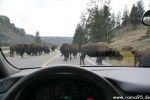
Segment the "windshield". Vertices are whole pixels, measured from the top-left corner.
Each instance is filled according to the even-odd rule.
[[[150,9],[150,0],[0,0],[0,45],[3,53],[8,61],[13,65],[19,68],[46,67],[51,65],[60,64],[82,65],[95,66],[124,66],[128,67],[145,66],[150,66],[149,62],[150,56],[150,27],[141,24],[141,19],[144,12]]]

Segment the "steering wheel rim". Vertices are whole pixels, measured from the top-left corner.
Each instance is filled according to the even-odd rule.
[[[107,100],[113,100],[113,96],[117,96],[121,95],[119,93],[113,85],[108,81],[104,78],[100,76],[99,76],[96,74],[89,71],[78,66],[60,65],[58,65],[54,66],[49,66],[51,67],[41,69],[26,76],[25,76],[17,81],[14,85],[10,88],[2,99],[3,100],[14,100],[17,95],[23,88],[24,87],[31,84],[32,83],[36,81],[38,81],[42,78],[39,77],[43,77],[48,75],[50,77],[54,75],[54,74],[61,73],[71,73],[76,74],[78,75],[86,78],[90,80],[88,81],[91,81],[91,83],[95,84],[100,90],[101,88],[103,93],[104,92],[106,96],[105,95],[106,99]]]

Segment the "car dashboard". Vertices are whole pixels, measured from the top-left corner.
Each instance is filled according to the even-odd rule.
[[[58,77],[50,81],[46,81],[38,83],[39,84],[34,84],[29,87],[26,88],[20,97],[19,100],[100,100],[102,98],[105,100],[104,97],[105,99],[103,92],[98,90],[96,86],[95,86],[89,82],[86,82],[86,80],[76,78],[74,75],[71,75],[71,78],[66,76],[66,78],[64,74],[63,76],[63,78],[61,74],[61,77]]]
[[[44,80],[46,81],[42,81],[35,84],[35,83],[26,88],[21,95],[18,100],[100,100],[100,98],[104,100],[105,100],[105,97],[102,91],[99,91],[95,85],[88,81],[81,78],[76,75],[69,73],[60,73],[50,81],[46,79]],[[150,73],[150,69],[146,68],[139,68],[119,67],[82,67],[98,75],[103,77],[111,83],[117,90],[121,95],[122,96],[133,96],[135,97],[140,95],[141,98],[148,97],[150,93],[150,78],[149,80]],[[0,98],[2,98],[5,94],[11,87],[16,82],[23,77],[40,69],[27,69],[25,70],[21,70],[20,72],[13,75],[4,79],[0,80]]]

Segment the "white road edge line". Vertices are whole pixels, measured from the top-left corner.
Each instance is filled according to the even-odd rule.
[[[104,61],[102,61],[102,65],[109,66],[114,66]],[[86,60],[92,64],[97,66],[98,65],[89,59],[87,57]]]
[[[87,58],[86,59],[87,61],[94,65],[98,65],[97,64]]]
[[[43,67],[48,67],[45,65],[47,65],[52,61],[58,57],[59,57],[59,54],[55,56],[40,66]]]

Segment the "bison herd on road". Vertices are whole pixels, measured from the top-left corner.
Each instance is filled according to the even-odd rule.
[[[72,54],[76,59],[78,54],[80,55],[80,65],[85,63],[84,61],[87,54],[90,57],[95,57],[97,58],[96,61],[98,65],[102,65],[102,61],[107,57],[111,59],[119,60],[123,60],[123,57],[121,53],[116,49],[112,48],[109,44],[101,42],[96,42],[98,43],[94,43],[83,45],[85,46],[80,46],[77,44],[73,44],[65,43],[60,46],[59,49],[61,53],[61,56],[64,56],[64,61],[67,61],[69,58],[71,61],[72,57]],[[14,56],[14,52],[16,52],[16,54],[19,54],[22,58],[24,54],[25,53],[31,56],[35,56],[43,54],[43,53],[48,54],[51,52],[49,51],[55,51],[56,47],[57,46],[52,46],[50,50],[49,46],[48,46],[36,44],[31,43],[33,44],[18,44],[10,46],[10,56],[12,57]],[[138,62],[139,63],[138,66],[150,66],[150,49],[145,49],[144,51],[132,50],[134,49],[130,46],[123,46],[122,50],[131,51],[133,55],[134,59],[134,64],[136,67]]]
[[[110,47],[107,43],[99,42],[98,43],[94,43],[85,45],[84,46],[80,46],[76,44],[70,44],[66,43],[61,46],[60,49],[61,52],[64,57],[64,59],[66,62],[69,57],[71,61],[71,55],[72,53],[74,57],[76,57],[78,52],[80,53],[80,65],[83,64],[85,65],[85,62],[84,61],[87,54],[90,57],[97,57],[97,61],[96,59],[98,65],[101,64],[102,66],[102,60],[107,57],[113,58],[118,60],[122,60],[123,58],[123,57],[120,53],[120,52]]]
[[[14,52],[16,52],[16,54],[21,56],[23,58],[24,53],[29,54],[27,55],[34,56],[41,55],[43,53],[47,54],[51,52],[50,51],[49,46],[36,44],[31,43],[33,44],[21,44],[11,45],[10,48],[10,57],[14,57]]]

